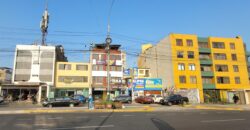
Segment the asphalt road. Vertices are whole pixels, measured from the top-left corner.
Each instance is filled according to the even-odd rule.
[[[204,111],[196,110],[194,111],[168,112],[132,113],[78,113],[56,114],[38,114],[16,115],[0,115],[0,130],[76,130],[80,129],[107,130],[250,130],[250,111]]]

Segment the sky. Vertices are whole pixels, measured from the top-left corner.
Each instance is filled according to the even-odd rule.
[[[149,43],[155,44],[170,33],[174,33],[195,34],[204,37],[212,36],[219,37],[231,37],[242,36],[250,51],[250,0],[158,0],[115,0],[111,10],[112,0],[48,0],[48,8],[50,16],[50,20],[47,39],[47,43],[51,45],[63,45],[69,61],[76,62],[89,62],[88,53],[74,50],[88,50],[92,43],[103,43],[106,37],[108,18],[110,15],[111,37],[113,40],[113,44],[122,44],[121,49],[128,52],[127,59],[127,66],[132,67],[137,66],[137,56],[131,54],[140,53],[142,44]],[[11,67],[12,69],[14,52],[16,44],[24,44],[41,43],[40,21],[45,8],[45,0],[0,0],[0,66]]]

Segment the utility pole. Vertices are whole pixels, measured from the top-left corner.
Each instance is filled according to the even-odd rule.
[[[48,5],[48,1],[46,1],[46,4],[44,13],[42,17],[42,19],[40,23],[40,26],[42,34],[42,44],[43,46],[47,44],[45,43],[46,39],[46,36],[48,32],[48,26],[49,20]]]
[[[110,37],[110,27],[108,23],[108,30],[107,37],[105,41],[106,41],[106,45],[107,57],[107,99],[109,102],[110,98],[110,44],[112,43],[112,39]]]

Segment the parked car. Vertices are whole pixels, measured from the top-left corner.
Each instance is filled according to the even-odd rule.
[[[85,96],[81,95],[74,95],[73,99],[77,100],[81,103],[86,103],[86,101],[87,101]]]
[[[135,102],[144,104],[145,103],[149,103],[149,104],[154,102],[155,101],[151,98],[153,97],[145,96],[140,96],[136,98],[135,101]]]
[[[150,97],[152,97],[154,101],[154,103],[160,103],[160,101],[164,98],[160,95],[150,95]]]
[[[163,105],[169,105],[170,106],[174,104],[186,104],[190,101],[189,100],[187,97],[183,97],[180,95],[172,95],[168,97],[166,97],[159,102]]]
[[[121,95],[116,97],[115,96],[114,102],[118,102],[127,103],[131,103],[132,101],[132,97],[128,95]]]
[[[73,107],[80,104],[80,103],[79,101],[69,97],[63,97],[59,98],[52,98],[46,101],[44,101],[42,105],[45,107],[51,107],[64,106],[68,106]]]
[[[0,103],[3,103],[4,101],[4,99],[1,95],[0,97]]]

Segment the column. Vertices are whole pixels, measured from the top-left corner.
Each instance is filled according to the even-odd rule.
[[[37,101],[40,103],[41,102],[42,90],[42,86],[39,86],[38,93],[38,97]]]

